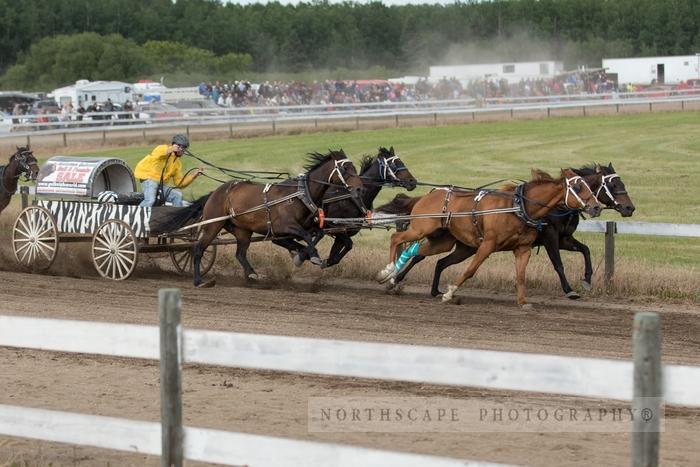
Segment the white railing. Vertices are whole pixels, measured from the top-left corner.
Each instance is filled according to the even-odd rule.
[[[161,290],[161,327],[5,316],[0,316],[0,346],[161,360],[161,388],[163,424],[5,406],[0,406],[0,434],[74,443],[168,456],[169,461],[178,456],[200,461],[256,465],[482,465],[488,464],[340,446],[187,427],[181,426],[181,363],[192,363],[295,372],[558,394],[629,401],[651,396],[662,396],[667,404],[700,407],[700,367],[669,365],[661,366],[657,315],[643,314],[635,318],[635,363],[611,360],[437,347],[331,340],[182,329],[180,322],[180,296],[177,290]],[[637,333],[652,328],[651,340],[638,338]],[[161,429],[163,433],[159,449],[157,435]],[[652,383],[659,386],[649,394]],[[648,452],[650,440],[643,443]],[[165,435],[179,432],[180,436]]]
[[[470,113],[475,116],[484,113],[509,111],[547,111],[572,108],[584,109],[605,106],[615,106],[648,105],[651,112],[654,104],[677,103],[682,107],[688,102],[700,101],[700,93],[696,90],[680,90],[631,93],[587,94],[502,98],[439,100],[345,104],[302,105],[270,107],[252,107],[140,111],[94,112],[84,114],[79,121],[74,113],[68,120],[58,114],[7,116],[0,137],[62,134],[121,131],[129,129],[140,130],[188,126],[225,125],[238,125],[264,123],[274,125],[278,122],[304,122],[324,120],[357,119],[395,118],[397,122],[400,117],[439,116]]]
[[[682,224],[660,223],[604,221],[586,220],[579,223],[577,230],[583,232],[601,233],[605,234],[604,249],[604,282],[606,287],[611,287],[615,269],[615,234],[628,234],[677,237],[685,237],[700,238],[700,225],[696,224]]]

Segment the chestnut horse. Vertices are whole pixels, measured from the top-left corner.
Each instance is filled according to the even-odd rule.
[[[562,202],[570,209],[583,209],[592,216],[599,216],[602,207],[584,179],[570,169],[563,169],[559,178],[555,179],[541,170],[533,170],[533,180],[517,186],[509,185],[499,190],[466,191],[435,190],[414,201],[411,213],[412,218],[409,227],[406,231],[394,233],[391,238],[390,263],[376,277],[381,282],[386,282],[397,274],[395,263],[398,246],[402,243],[416,241],[427,237],[427,242],[420,247],[418,253],[424,257],[444,251],[441,245],[433,245],[429,236],[444,228],[460,242],[476,249],[474,257],[464,272],[443,296],[443,301],[450,301],[458,287],[471,278],[491,253],[498,251],[513,251],[516,265],[517,304],[526,307],[525,292],[525,273],[537,232],[542,224],[541,219]]]
[[[236,258],[243,267],[245,277],[251,280],[258,279],[257,275],[247,259],[247,253],[253,233],[261,234],[277,243],[284,243],[283,237],[292,242],[294,238],[302,239],[307,245],[305,252],[314,264],[321,264],[315,245],[323,235],[323,231],[316,225],[318,221],[318,206],[329,186],[339,185],[349,190],[358,201],[362,190],[362,182],[353,165],[343,151],[330,151],[327,155],[316,153],[310,154],[309,162],[305,168],[308,172],[300,177],[273,184],[261,184],[248,181],[233,181],[222,184],[219,188],[169,217],[160,228],[165,231],[170,231],[202,212],[202,226],[193,249],[194,283],[195,287],[209,287],[215,284],[214,279],[202,284],[200,268],[202,254],[223,228],[233,234],[237,241]]]
[[[26,181],[35,180],[39,171],[38,162],[29,147],[17,147],[17,151],[9,158],[9,163],[5,166],[0,166],[0,213],[6,208],[10,202],[12,195],[16,192],[19,178],[24,175]]]
[[[560,280],[561,286],[567,298],[577,299],[581,296],[571,287],[566,276],[560,250],[577,251],[583,255],[584,265],[583,287],[589,290],[593,273],[591,257],[589,248],[573,236],[579,223],[579,211],[566,208],[556,208],[546,218],[546,224],[537,234],[533,247],[544,246],[551,262]],[[628,195],[624,183],[610,163],[607,167],[596,164],[572,170],[584,178],[600,202],[608,208],[616,210],[624,217],[630,217],[636,208]],[[438,253],[437,242],[443,245],[442,252],[450,251],[456,243],[456,248],[452,253],[437,261],[432,281],[431,296],[440,295],[439,284],[442,271],[448,267],[466,260],[476,252],[476,248],[457,242],[449,232],[441,231],[433,239],[434,252]],[[401,283],[412,267],[423,260],[425,256],[413,256],[410,261],[390,282],[388,289],[401,288]],[[410,214],[410,210],[406,212],[397,212],[394,214]]]

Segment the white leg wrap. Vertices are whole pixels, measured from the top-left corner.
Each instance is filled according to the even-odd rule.
[[[454,295],[454,294],[458,287],[454,285],[449,285],[448,288],[447,292],[442,296],[442,301],[445,302],[451,301]]]
[[[397,272],[395,268],[394,263],[389,263],[384,269],[377,273],[376,278],[377,282],[383,283],[387,281],[395,276]]]

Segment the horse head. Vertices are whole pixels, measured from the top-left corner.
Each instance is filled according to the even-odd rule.
[[[381,147],[378,150],[378,154],[375,159],[377,165],[380,180],[384,183],[389,183],[395,186],[401,186],[410,191],[416,188],[417,182],[415,178],[410,172],[405,164],[395,153],[393,146],[388,149]]]
[[[352,162],[346,155],[342,149],[337,151],[331,150],[325,155],[317,153],[310,153],[310,164],[306,166],[310,179],[324,179],[323,181],[328,184],[340,185],[349,191],[355,199],[360,200],[363,189],[363,184]]]
[[[602,211],[602,206],[591,189],[582,176],[578,175],[573,169],[562,169],[561,173],[565,186],[565,204],[568,208],[577,210],[582,209],[592,217],[596,217],[600,215]]]
[[[24,175],[26,181],[32,181],[36,180],[39,170],[38,162],[29,147],[17,147],[17,152],[10,157],[10,162],[16,162],[18,167],[16,173],[17,177]]]
[[[633,214],[635,207],[628,195],[624,183],[616,172],[611,163],[606,167],[596,164],[595,169],[596,173],[601,175],[601,183],[595,194],[598,199],[608,207],[612,208],[619,212],[624,217],[629,217]]]

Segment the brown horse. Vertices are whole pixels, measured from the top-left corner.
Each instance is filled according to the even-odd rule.
[[[473,275],[490,254],[497,251],[513,251],[516,262],[516,273],[517,303],[525,307],[525,271],[541,220],[561,202],[571,209],[583,209],[592,216],[599,216],[602,207],[585,181],[570,169],[563,169],[559,178],[555,179],[540,170],[533,170],[533,177],[531,181],[517,186],[509,185],[500,190],[456,192],[449,190],[435,190],[413,201],[412,218],[408,230],[394,233],[391,238],[390,263],[376,277],[381,282],[386,282],[397,274],[395,263],[398,245],[427,238],[427,242],[420,246],[418,254],[428,256],[445,251],[438,240],[434,246],[429,236],[441,229],[445,229],[460,242],[477,249],[474,257],[464,272],[443,296],[443,301],[450,301],[458,287]]]
[[[0,166],[0,213],[6,208],[10,202],[12,195],[16,192],[19,178],[24,175],[26,181],[35,180],[39,171],[38,163],[29,147],[17,147],[17,151],[9,158],[9,163],[5,166]]]
[[[264,235],[277,243],[291,242],[295,239],[302,239],[307,245],[305,252],[314,264],[321,265],[321,260],[315,246],[324,234],[317,224],[319,215],[318,208],[325,193],[329,186],[339,185],[349,190],[359,203],[363,185],[353,165],[343,151],[331,151],[325,155],[317,153],[310,154],[309,164],[305,167],[307,173],[296,179],[290,179],[279,183],[266,185],[245,181],[226,182],[209,195],[201,198],[187,208],[176,213],[162,229],[167,230],[201,211],[203,224],[193,250],[194,285],[198,287],[209,287],[216,283],[212,280],[202,284],[200,265],[202,254],[223,228],[233,234],[237,241],[236,258],[244,269],[245,278],[253,280],[259,278],[246,257],[253,233]]]

